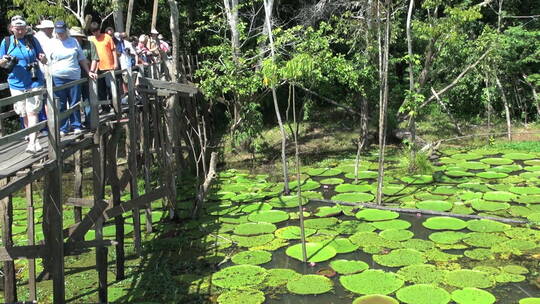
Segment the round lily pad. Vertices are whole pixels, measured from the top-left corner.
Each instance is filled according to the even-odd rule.
[[[537,213],[533,213],[526,216],[527,220],[528,220],[532,223],[538,225],[540,225],[540,212],[535,212]]]
[[[511,227],[510,225],[495,221],[486,219],[483,219],[479,220],[471,220],[467,222],[467,229],[477,232],[501,232]]]
[[[285,269],[275,268],[267,271],[266,279],[264,284],[270,287],[277,287],[285,285],[291,280],[295,280],[301,277],[301,275],[295,271],[290,269]]]
[[[509,191],[516,194],[521,195],[536,195],[540,194],[540,187],[530,186],[524,187],[512,186],[514,187],[510,187]]]
[[[339,280],[343,287],[348,290],[358,294],[364,294],[368,295],[377,294],[386,295],[392,293],[404,285],[404,281],[395,274],[387,271],[369,269],[357,274],[340,276]]]
[[[517,274],[513,274],[504,272],[501,272],[501,273],[495,276],[495,278],[496,282],[501,283],[510,283],[510,282],[514,283],[521,282],[526,280],[526,277],[522,275]]]
[[[487,171],[485,172],[481,172],[476,174],[476,176],[486,179],[499,179],[508,177],[508,174],[500,172],[495,172]]]
[[[465,288],[460,290],[456,290],[451,294],[452,300],[459,304],[491,304],[495,302],[496,298],[489,292],[480,289],[474,288]]]
[[[459,242],[464,239],[467,235],[467,234],[463,232],[453,231],[443,231],[441,232],[435,232],[429,235],[429,239],[436,243],[441,244],[454,244]]]
[[[347,202],[351,203],[368,202],[373,200],[374,196],[373,195],[369,193],[359,192],[353,192],[349,193],[341,193],[336,195],[331,198],[331,200],[336,201]]]
[[[445,201],[431,200],[427,200],[425,201],[417,202],[416,204],[416,208],[421,209],[439,211],[448,211],[452,209],[453,205],[451,202]]]
[[[511,164],[509,165],[503,165],[490,168],[489,171],[506,173],[508,174],[514,172],[522,170],[523,168],[521,165],[517,164]]]
[[[455,254],[450,254],[442,251],[435,248],[432,249],[425,252],[424,253],[426,257],[429,261],[440,262],[446,262],[458,260],[463,255]]]
[[[374,171],[359,171],[358,174],[358,179],[375,179],[378,177],[378,173]],[[354,173],[348,173],[344,176],[351,179],[353,179],[355,178]]]
[[[317,229],[322,229],[329,228],[336,225],[338,223],[338,219],[333,217],[328,217],[330,218],[322,218],[308,219],[304,220],[304,227],[308,228]]]
[[[382,190],[384,195],[388,196],[392,196],[403,195],[411,193],[417,188],[410,186],[396,185],[390,184],[388,185],[384,185]],[[371,191],[375,195],[377,191],[377,187],[373,187]]]
[[[394,220],[379,221],[370,223],[375,227],[375,228],[380,230],[397,229],[408,229],[411,225],[411,223],[405,220],[397,219],[392,219]]]
[[[264,210],[262,211],[253,213],[248,216],[248,220],[252,222],[260,222],[273,223],[277,223],[285,221],[289,219],[289,215],[287,212],[280,210]]]
[[[457,185],[458,188],[471,190],[475,191],[484,192],[490,191],[490,188],[488,187],[484,184],[469,182],[465,183],[464,183]]]
[[[480,162],[476,162],[471,161],[467,162],[459,163],[456,165],[462,168],[470,170],[484,170],[489,168],[491,167],[487,164]]]
[[[433,190],[429,191],[433,194],[444,195],[452,195],[456,193],[459,190],[454,187],[450,186],[438,186],[433,189]]]
[[[447,217],[431,217],[422,223],[423,226],[429,229],[436,230],[461,230],[467,226],[467,222],[457,218]]]
[[[250,289],[243,289],[239,290],[231,290],[223,292],[217,299],[218,304],[262,304],[265,300],[265,296],[263,292],[258,290]]]
[[[344,275],[357,273],[365,270],[369,268],[368,264],[362,261],[346,260],[334,260],[330,262],[330,267],[340,274],[346,274]]]
[[[222,288],[233,289],[243,288],[248,287],[255,286],[263,282],[267,273],[265,269],[261,267],[252,265],[238,265],[225,268],[212,275],[212,283],[217,286]]]
[[[493,281],[488,273],[474,270],[466,269],[457,270],[448,272],[446,276],[446,283],[452,286],[462,288],[472,287],[477,288],[486,288],[490,287],[494,285]]]
[[[536,204],[540,203],[540,195],[523,195],[516,199],[515,201],[522,204]]]
[[[325,293],[333,289],[333,282],[328,278],[324,276],[318,275],[302,275],[299,279],[292,280],[287,283],[287,288],[291,293],[303,295],[313,295]]]
[[[468,177],[475,176],[475,174],[462,170],[457,170],[453,169],[455,170],[448,170],[444,172],[447,176],[452,177]]]
[[[337,253],[335,249],[331,246],[319,243],[306,243],[306,247],[307,261],[310,262],[319,262],[328,260],[334,257]],[[298,244],[288,247],[285,253],[289,256],[301,261],[303,260],[302,244]]]
[[[503,266],[502,270],[505,272],[513,274],[525,274],[529,273],[529,270],[526,268],[522,266],[518,265],[505,265],[507,266]]]
[[[320,183],[313,180],[305,180],[300,183],[301,187],[300,187],[302,191],[306,191],[313,190],[320,188],[321,184]],[[290,188],[293,190],[297,189],[297,184],[299,184],[295,181],[290,183]]]
[[[270,242],[274,239],[274,235],[272,234],[261,234],[263,235],[249,236],[245,236],[235,235],[231,236],[231,239],[239,245],[237,246],[246,247],[250,247],[261,246],[266,244]]]
[[[380,265],[390,267],[399,267],[418,264],[422,264],[426,262],[426,260],[422,252],[412,249],[396,249],[387,254],[377,255],[373,255],[373,260]]]
[[[328,178],[321,180],[320,183],[326,185],[338,185],[344,183],[344,180],[340,178]]]
[[[274,198],[269,201],[269,204],[277,208],[294,208],[294,207],[298,208],[299,203],[298,196],[296,195],[291,195],[287,196],[283,196]],[[302,197],[301,200],[302,205],[306,205],[308,203],[308,199],[306,197]]]
[[[341,207],[339,206],[322,206],[324,207],[319,207],[314,214],[315,216],[320,217],[326,217],[339,215],[342,211]]]
[[[250,203],[252,204],[245,205],[242,209],[243,212],[249,213],[257,211],[269,210],[273,208],[270,204],[266,203]]]
[[[341,184],[337,186],[336,185],[335,191],[339,193],[350,192],[369,192],[373,188],[371,185],[367,184],[353,185],[355,184]]]
[[[434,181],[433,176],[429,175],[414,175],[410,176],[406,176],[401,178],[401,182],[402,181],[408,184],[414,184],[412,185],[423,184],[429,184],[433,182]]]
[[[337,238],[327,242],[323,243],[329,245],[335,249],[337,253],[347,253],[352,252],[358,249],[360,247],[357,245],[352,243],[349,239],[345,238]]]
[[[402,242],[401,241],[403,249],[404,248],[414,249],[419,251],[424,252],[431,249],[435,246],[434,242],[428,240],[418,239],[413,239],[415,238]]]
[[[518,197],[514,193],[503,191],[492,191],[484,193],[484,199],[489,201],[504,202],[509,202],[514,200]]]
[[[247,236],[252,235],[256,235],[272,233],[276,230],[276,226],[274,224],[263,222],[259,223],[247,223],[241,224],[235,227],[234,232],[235,234],[240,235],[245,235]]]
[[[337,228],[336,230],[341,234],[354,234],[358,232],[371,232],[376,230],[381,228],[377,228],[372,224],[379,223],[384,223],[382,222],[367,223],[355,220],[354,221],[350,220],[348,221],[344,221],[338,224]]]
[[[518,153],[514,152],[516,153],[508,153],[503,155],[503,157],[508,159],[515,160],[530,160],[536,158],[535,155],[524,153]]]
[[[518,304],[540,304],[540,297],[531,297],[527,298],[524,298],[520,300]]]
[[[477,249],[467,250],[463,254],[473,260],[482,260],[493,259],[494,257],[493,253],[490,249],[480,248],[475,248]]]
[[[513,160],[505,158],[486,158],[479,160],[483,163],[485,163],[491,165],[508,165],[513,163]]]
[[[334,176],[338,175],[342,173],[342,171],[336,168],[314,168],[306,171],[307,174],[311,176],[316,176],[327,177]]]
[[[233,263],[238,264],[260,265],[271,261],[273,255],[269,252],[261,250],[248,250],[250,251],[245,251],[235,254],[231,259]]]
[[[398,229],[390,229],[386,230],[384,230],[378,234],[385,239],[389,240],[398,241],[404,241],[409,239],[413,237],[414,233],[408,230]]]
[[[401,289],[397,291],[396,296],[398,299],[404,303],[411,304],[445,304],[451,301],[450,294],[445,290],[439,287],[433,285],[427,284],[418,284],[416,285],[408,286]]]
[[[494,233],[472,232],[467,234],[463,241],[467,244],[472,246],[489,248],[499,243],[502,243],[508,240],[508,238],[502,234]]]
[[[474,200],[470,201],[472,208],[479,211],[490,211],[488,212],[503,210],[510,208],[510,204],[503,202],[498,202],[479,200]]]
[[[396,273],[403,278],[408,282],[419,284],[432,284],[436,285],[443,282],[445,278],[447,271],[439,269],[433,265],[427,264],[419,264],[415,265],[410,265],[402,268]]]
[[[352,304],[398,304],[400,303],[396,300],[388,296],[382,295],[367,295],[355,299]]]
[[[369,221],[381,221],[394,219],[399,217],[399,213],[392,211],[387,210],[371,209],[363,209],[356,214],[356,218],[361,219],[363,219]]]
[[[285,226],[287,227],[280,228],[275,231],[276,238],[277,237],[283,239],[291,240],[294,239],[301,239],[301,230],[299,226]],[[308,237],[316,233],[316,229],[306,228],[304,228],[305,237]]]

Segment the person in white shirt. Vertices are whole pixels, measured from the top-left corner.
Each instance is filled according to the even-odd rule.
[[[34,36],[39,42],[46,56],[49,57],[50,55],[50,41],[53,37],[54,24],[52,21],[48,20],[42,20],[40,24],[35,27],[40,30]]]

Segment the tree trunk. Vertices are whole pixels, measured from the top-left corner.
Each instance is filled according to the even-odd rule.
[[[151,24],[151,30],[156,30],[157,18],[158,8],[159,0],[154,0],[153,3],[152,19]]]
[[[355,164],[355,183],[359,182],[358,181],[359,170],[360,160],[360,155],[367,141],[368,131],[368,112],[369,106],[367,98],[365,96],[361,96],[361,115],[360,119],[361,125],[360,132],[358,140],[357,149]]]
[[[240,55],[240,43],[238,27],[239,22],[238,15],[238,0],[223,0],[224,2],[225,10],[231,33],[231,39],[232,57],[234,62],[238,64]]]
[[[509,106],[508,101],[506,97],[504,89],[502,85],[498,76],[497,74],[495,78],[497,86],[499,89],[501,93],[501,98],[502,98],[505,111],[506,120],[507,126],[507,137],[510,142],[512,140],[511,121]]]
[[[125,30],[127,37],[130,37],[131,32],[132,16],[133,10],[134,0],[129,0],[127,10],[126,23]]]
[[[288,175],[288,169],[286,153],[286,135],[281,116],[279,108],[275,86],[272,84],[272,94],[275,111],[279,126],[282,139],[282,148],[281,152],[282,156],[282,163],[284,179],[284,193],[288,195],[290,192],[289,188]],[[269,5],[269,0],[264,0],[265,14],[266,19],[265,23],[268,27],[268,35],[271,53],[272,59],[275,60],[275,53],[271,21],[271,16],[272,12]]]
[[[388,85],[388,65],[389,53],[391,13],[390,15],[391,4],[391,0],[388,0],[386,7],[386,20],[384,38],[384,47],[382,47],[380,51],[381,53],[379,57],[383,60],[380,65],[382,68],[380,75],[382,82],[381,81],[379,112],[379,163],[377,195],[377,204],[382,204],[384,172],[384,167],[386,132],[386,112],[388,100],[388,94],[389,90]],[[379,46],[381,46],[382,42],[379,42]],[[380,16],[379,11],[378,14]],[[379,26],[380,28],[380,21]]]
[[[113,0],[113,5],[114,11],[113,16],[115,27],[115,31],[118,32],[123,32],[125,31],[124,14],[124,0]]]
[[[170,74],[172,83],[178,81],[179,68],[178,70],[179,56],[180,35],[179,26],[179,14],[177,2],[176,0],[168,0],[169,5],[171,14],[170,21],[170,28],[172,35],[172,58],[171,65],[170,70],[171,68]]]
[[[409,5],[407,18],[406,25],[406,31],[408,52],[409,62],[409,90],[411,95],[415,91],[414,82],[413,50],[412,45],[412,38],[411,29],[412,15],[414,7],[414,0],[410,0]],[[416,122],[415,118],[416,114],[412,114],[409,123],[409,131],[411,135],[411,141],[410,160],[409,164],[416,164]]]

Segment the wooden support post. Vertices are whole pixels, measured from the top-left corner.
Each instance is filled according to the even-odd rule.
[[[28,245],[30,246],[35,245],[35,225],[34,212],[33,191],[33,187],[32,183],[26,184],[27,219],[27,231]],[[28,282],[29,288],[29,300],[33,301],[37,300],[36,275],[36,266],[35,259],[28,259],[28,267],[29,277]]]
[[[121,132],[121,125],[115,125],[113,129],[112,134],[107,144],[107,159],[108,179],[111,186],[112,194],[112,205],[115,207],[120,205],[121,191],[119,183],[117,163],[117,153]],[[115,216],[115,223],[116,239],[117,245],[115,246],[116,252],[116,280],[123,280],[125,276],[124,265],[125,261],[124,242],[124,220],[123,215]]]
[[[122,119],[121,118],[122,112],[121,105],[121,101],[119,97],[120,96],[116,77],[114,71],[110,71],[107,73],[111,73],[111,77],[109,78],[112,98],[111,103],[116,113],[117,119],[118,120]]]
[[[101,133],[101,128],[98,124],[94,136],[94,144],[92,148],[93,183],[94,199],[94,206],[102,203],[104,197],[105,179],[105,175],[104,171],[105,165],[105,149],[106,147],[104,137]],[[106,247],[96,247],[96,266],[98,273],[98,289],[99,301],[102,303],[107,303],[108,299],[107,292],[107,256],[108,252]],[[101,216],[96,220],[95,227],[95,235],[96,241],[103,241],[103,220]]]
[[[143,147],[144,174],[145,186],[145,193],[149,193],[151,191],[150,176],[151,157],[150,152],[150,146],[151,142],[150,135],[150,108],[149,101],[147,97],[146,93],[142,93],[143,101],[142,124],[143,128],[142,133],[142,139],[141,143]],[[152,208],[150,203],[145,210],[146,220],[146,233],[152,233]]]
[[[0,205],[1,210],[2,228],[2,245],[7,248],[13,247],[12,232],[13,212],[13,208],[11,200],[11,195],[1,200]],[[4,289],[4,301],[9,302],[17,302],[17,297],[16,282],[14,262],[12,261],[7,261],[3,263]],[[9,179],[2,179],[0,182],[1,187],[9,183]]]
[[[49,171],[45,178],[44,187],[44,199],[43,206],[44,210],[43,229],[48,254],[46,260],[49,267],[49,272],[52,276],[53,282],[53,303],[65,303],[65,292],[63,234],[63,215],[61,177],[62,175],[62,154],[60,148],[58,109],[57,101],[54,97],[53,90],[52,76],[47,71],[46,75],[47,89],[47,107],[48,119],[47,121],[49,130],[48,135],[49,159],[55,160],[55,167]]]
[[[99,108],[98,101],[99,103],[97,80],[92,80],[90,79],[88,85],[89,83],[89,101],[91,110],[90,115],[90,128],[95,131],[98,127],[99,123]]]
[[[128,69],[127,78],[128,90],[129,122],[127,128],[127,136],[126,151],[128,151],[128,168],[130,175],[130,197],[132,200],[138,197],[138,180],[137,182],[138,172],[137,155],[138,151],[137,146],[137,138],[136,134],[137,120],[137,112],[135,106],[134,86],[131,69]],[[137,254],[141,255],[141,236],[140,213],[140,208],[133,208],[134,242]]]
[[[83,178],[82,159],[82,156],[83,150],[75,151],[74,158],[74,196],[77,198],[83,198],[83,190],[82,186],[83,186],[82,182]],[[75,223],[79,223],[82,219],[82,208],[75,206],[74,209],[74,215]]]

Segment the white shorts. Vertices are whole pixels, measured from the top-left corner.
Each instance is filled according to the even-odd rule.
[[[41,111],[43,103],[43,93],[32,97],[29,97],[24,100],[19,101],[13,104],[14,110],[19,116],[23,117],[27,115],[27,113],[33,113],[37,114]],[[18,90],[10,88],[11,96],[16,96],[21,95],[27,92],[34,91],[43,89],[40,86],[39,88],[35,88],[28,90]]]

